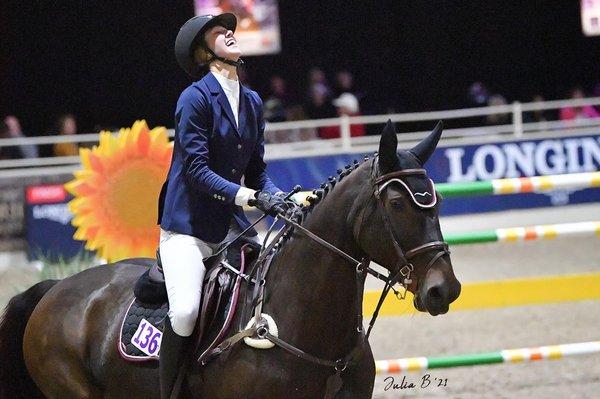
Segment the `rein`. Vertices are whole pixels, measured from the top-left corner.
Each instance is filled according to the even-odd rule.
[[[435,250],[439,250],[427,264],[427,269],[449,252],[447,243],[440,241],[433,241],[404,252],[400,245],[381,195],[390,181],[402,176],[426,175],[425,169],[408,169],[390,173],[377,177],[373,177],[377,156],[373,160],[371,174],[373,181],[373,190],[370,198],[375,197],[377,206],[381,206],[386,231],[391,235],[394,247],[398,260],[393,271],[386,276],[376,271],[369,266],[371,259],[365,258],[358,260],[307,229],[290,217],[279,214],[270,229],[265,242],[279,219],[287,224],[277,233],[269,245],[264,246],[256,262],[257,267],[250,272],[249,276],[257,272],[253,294],[254,324],[249,328],[239,332],[224,341],[203,358],[198,359],[203,364],[220,354],[245,337],[255,337],[267,340],[298,357],[315,364],[333,368],[335,373],[328,378],[325,399],[333,398],[342,385],[341,373],[361,354],[363,342],[368,339],[383,304],[390,290],[393,290],[398,299],[405,300],[408,287],[412,282],[411,273],[415,270],[410,260],[420,255]],[[302,350],[270,333],[267,322],[262,316],[262,306],[265,288],[265,280],[272,261],[275,254],[273,250],[281,237],[288,233],[292,229],[296,229],[300,233],[343,258],[355,268],[357,301],[356,320],[357,343],[349,354],[334,361],[317,357]],[[364,331],[362,313],[362,298],[366,276],[366,272],[383,281],[385,284],[366,333]],[[364,207],[355,239],[359,237],[364,218]],[[401,293],[394,289],[395,284],[401,284],[403,291]],[[245,280],[252,282],[251,278]]]

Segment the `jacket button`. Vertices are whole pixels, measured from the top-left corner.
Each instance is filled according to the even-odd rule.
[[[242,145],[240,144],[238,144],[237,147],[238,150],[241,150],[242,149]]]
[[[237,172],[237,171],[235,168],[231,170],[231,173],[235,175]]]

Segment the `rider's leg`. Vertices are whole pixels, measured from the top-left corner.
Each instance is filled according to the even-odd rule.
[[[169,312],[161,344],[159,368],[161,391],[161,399],[169,398],[173,389],[184,355],[185,345],[193,331],[199,310],[205,267],[202,261],[203,258],[212,254],[216,248],[216,244],[206,243],[194,237],[161,230],[161,237],[159,250],[164,273],[169,303]]]

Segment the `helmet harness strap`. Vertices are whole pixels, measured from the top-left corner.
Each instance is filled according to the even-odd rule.
[[[230,60],[226,58],[219,56],[212,50],[208,47],[204,41],[202,44],[202,48],[206,51],[211,55],[211,58],[207,61],[205,65],[209,65],[212,61],[217,60],[229,65],[236,67],[238,67],[244,64],[243,60],[241,58],[236,61]]]

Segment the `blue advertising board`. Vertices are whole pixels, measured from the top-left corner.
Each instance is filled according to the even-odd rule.
[[[600,135],[558,137],[534,140],[498,142],[456,147],[438,147],[425,166],[429,175],[436,183],[482,181],[501,178],[524,177],[596,171],[600,169]],[[441,212],[446,215],[504,210],[508,209],[553,206],[579,203],[600,201],[600,188],[578,190],[558,191],[541,194],[517,194],[513,195],[455,198],[449,198],[444,201]],[[277,185],[285,190],[289,190],[296,184],[300,184],[306,190],[316,188],[338,169],[353,161],[373,154],[343,154],[337,155],[276,160],[271,160],[268,165],[269,174]]]
[[[73,198],[65,191],[63,184],[45,184],[26,187],[25,204],[25,233],[28,246],[28,255],[30,259],[41,259],[55,262],[61,259],[67,260],[82,253],[84,249],[84,242],[72,239],[76,228],[71,225],[72,214],[68,208],[68,202]]]

